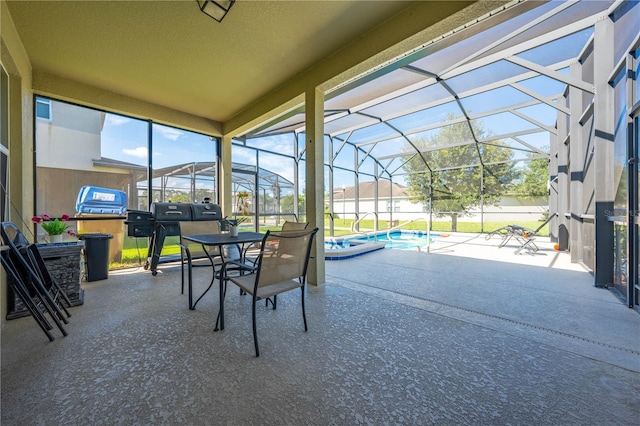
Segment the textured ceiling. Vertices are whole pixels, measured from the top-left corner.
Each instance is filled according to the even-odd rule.
[[[11,15],[34,69],[223,123],[258,99],[409,6],[411,2],[389,1],[238,1],[221,24],[216,22],[199,11],[195,1],[7,1]]]

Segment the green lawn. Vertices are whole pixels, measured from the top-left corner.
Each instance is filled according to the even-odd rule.
[[[147,262],[148,240],[144,238],[131,238],[125,237],[123,245],[122,262],[113,262],[109,264],[111,269],[136,265],[143,265]],[[176,236],[166,237],[161,255],[174,255],[180,253],[180,248],[177,244],[180,238]],[[348,219],[344,220],[340,219],[335,221],[334,236],[340,236],[352,234],[351,227],[353,220]],[[480,223],[472,222],[458,222],[457,232],[472,233],[481,233]],[[484,222],[484,233],[489,233],[507,225],[513,224],[513,222]],[[432,230],[438,232],[451,232],[451,222],[435,221],[432,225]],[[426,230],[426,222],[420,221],[412,223],[400,229],[417,230]],[[359,223],[361,232],[374,230],[374,220],[364,220]],[[518,225],[532,229],[537,229],[542,221],[529,221],[527,222],[518,222]],[[536,234],[542,236],[548,236],[548,223]],[[379,230],[387,230],[387,221],[379,221]],[[325,221],[325,235],[329,236],[329,221]],[[275,225],[274,227],[262,227],[260,231],[264,232],[268,229],[281,229]],[[400,220],[400,224],[408,222]]]
[[[458,222],[457,227],[457,232],[470,233],[489,233],[505,226],[513,224],[513,222],[485,222],[482,231],[480,222]],[[351,225],[354,221],[346,218],[345,222],[341,219],[334,222],[334,234],[338,236],[352,234]],[[451,232],[451,223],[447,221],[433,221],[431,230],[441,232]],[[415,230],[426,230],[427,223],[423,221],[419,221],[401,227],[400,229]],[[360,232],[374,230],[374,220],[364,220],[360,222]],[[532,229],[537,229],[542,223],[542,221],[526,221],[516,223],[524,227]],[[548,236],[548,223],[536,234],[542,236]],[[387,221],[379,221],[379,230],[387,230]],[[329,222],[325,220],[325,228],[328,230],[329,226]],[[400,221],[401,225],[409,221]],[[328,231],[324,232],[328,236]]]

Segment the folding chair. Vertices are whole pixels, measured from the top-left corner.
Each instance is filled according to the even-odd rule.
[[[0,261],[7,274],[9,287],[11,288],[18,297],[50,341],[56,340],[51,331],[53,328],[40,309],[36,301],[32,298],[28,289],[20,274],[11,260],[8,251],[0,253]]]
[[[67,295],[56,280],[49,272],[40,253],[36,244],[30,244],[26,250],[27,254],[33,268],[56,304],[63,310],[67,317],[71,317],[71,313],[67,309],[67,307],[71,308],[72,304]]]
[[[44,283],[37,271],[33,262],[29,257],[28,249],[30,245],[23,233],[11,222],[2,222],[0,226],[0,237],[9,250],[2,254],[2,263],[8,273],[15,281],[14,289],[29,311],[43,329],[54,329],[46,319],[47,312],[64,337],[68,335],[62,323],[69,324],[66,315],[70,316],[63,304],[63,299],[69,300],[54,281]],[[47,337],[51,340],[53,336],[47,333]]]
[[[536,235],[557,213],[553,213],[539,226],[535,229],[532,229],[518,225],[508,225],[497,229],[486,235],[484,239],[488,240],[494,236],[500,236],[501,240],[498,246],[500,248],[505,246],[511,239],[515,239],[520,246],[515,250],[515,254],[518,254],[524,250],[526,250],[529,254],[533,254],[537,252],[538,248],[534,241]]]

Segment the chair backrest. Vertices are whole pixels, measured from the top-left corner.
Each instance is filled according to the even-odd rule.
[[[282,231],[301,230],[307,229],[309,222],[303,222],[285,221],[283,225],[282,226]]]
[[[217,234],[221,232],[219,221],[214,220],[212,221],[184,221],[178,222],[180,229],[180,240],[182,245],[188,248],[193,258],[205,254],[201,244],[190,241],[183,238],[184,235],[194,235]]]
[[[318,228],[310,230],[274,231],[267,231],[263,240],[262,249],[259,260],[257,276],[256,278],[258,287],[289,280],[296,279],[300,279],[304,282],[314,236],[318,232]]]
[[[6,245],[13,246],[19,250],[21,249],[25,249],[30,243],[26,237],[18,228],[14,223],[10,222],[2,222],[0,226],[0,234],[2,238]]]
[[[44,286],[48,289],[54,286],[54,279],[49,272],[36,244],[31,244],[27,247],[26,251],[29,260],[33,268],[42,282]]]
[[[16,225],[10,222],[2,222],[0,225],[0,236],[4,244],[9,247],[9,258],[13,264],[15,271],[21,276],[22,280],[26,283],[32,296],[36,292],[44,292],[48,288],[42,280],[40,276],[36,271],[31,260],[28,256],[27,250],[30,244],[26,237],[18,228]]]
[[[38,307],[37,302],[31,297],[33,292],[30,284],[25,282],[21,273],[15,266],[11,259],[9,251],[0,252],[0,262],[8,275],[7,283],[22,301],[25,307],[51,342],[56,339],[50,331],[53,328]]]

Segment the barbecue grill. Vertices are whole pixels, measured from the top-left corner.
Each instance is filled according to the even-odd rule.
[[[128,202],[127,194],[121,190],[109,188],[86,185],[79,190],[76,202],[77,234],[103,234],[112,236],[112,240],[109,245],[109,262],[120,262],[122,253],[125,231],[123,221]]]
[[[148,250],[147,260],[144,266],[145,269],[150,269],[153,275],[157,275],[157,264],[179,260],[178,256],[165,256],[161,259],[160,255],[166,236],[180,236],[179,221],[210,221],[222,219],[222,213],[219,205],[208,203],[172,203],[156,202],[151,205],[150,212],[135,210],[127,210],[128,235],[134,237],[147,237],[151,238]]]

